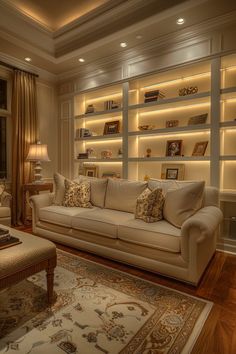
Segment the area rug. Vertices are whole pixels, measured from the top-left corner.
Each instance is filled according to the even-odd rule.
[[[80,354],[114,354],[118,353],[125,354],[169,354],[190,353],[197,338],[212,307],[212,303],[147,281],[62,251],[58,251],[58,264],[55,274],[55,290],[58,298],[52,307],[48,308],[46,302],[46,281],[45,272],[39,273],[18,284],[0,292],[0,353],[29,354],[69,354],[73,353]]]

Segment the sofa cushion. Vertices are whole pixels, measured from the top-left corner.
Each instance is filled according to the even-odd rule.
[[[155,222],[162,219],[163,218],[163,214],[162,212],[163,208],[164,198],[162,194],[162,190],[157,188],[152,191],[148,188],[146,188],[137,199],[136,205],[135,216],[136,219],[141,219],[146,222],[150,223],[151,222]]]
[[[0,218],[3,218],[10,217],[11,213],[11,209],[8,207],[6,207],[0,206]]]
[[[114,179],[109,178],[108,180],[106,196],[105,203],[105,208],[123,211],[126,212],[134,213],[138,196],[143,192],[147,185],[146,182],[124,180]]]
[[[101,178],[90,177],[84,176],[78,176],[80,177],[74,180],[77,181],[82,181],[86,180],[90,182],[90,187],[91,185],[90,192],[90,200],[92,204],[93,205],[104,209],[106,191],[107,185],[107,179]]]
[[[39,209],[39,220],[54,224],[56,224],[67,227],[71,227],[72,218],[73,216],[85,211],[85,209],[83,208],[75,207],[67,208],[69,207],[51,205],[51,206],[44,207]],[[95,208],[88,210],[91,211]]]
[[[58,173],[55,173],[54,176],[55,189],[54,204],[57,205],[62,205],[64,197],[65,191],[65,177]]]
[[[122,222],[134,219],[134,217],[132,214],[113,210],[97,208],[91,211],[84,211],[84,212],[74,216],[72,219],[72,228],[81,230],[97,234],[111,238],[117,238],[117,229],[120,222]]]
[[[79,183],[65,179],[65,193],[63,201],[63,206],[68,207],[74,207],[91,208],[92,206],[90,202],[90,183],[87,181],[82,181]]]
[[[127,222],[122,222],[118,227],[118,238],[124,241],[147,247],[166,251],[174,253],[180,253],[181,230],[175,227],[164,220],[159,221],[155,223],[144,223],[142,220],[134,219]]]
[[[166,195],[164,204],[163,213],[165,219],[175,226],[180,228],[184,222],[186,220],[202,207],[204,193],[205,181],[199,181],[201,182],[196,182],[175,190],[169,190]]]

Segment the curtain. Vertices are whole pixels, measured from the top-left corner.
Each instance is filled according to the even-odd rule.
[[[31,182],[31,174],[32,174],[30,162],[25,162],[29,148],[29,144],[37,142],[37,108],[36,85],[36,80],[35,76],[19,70],[15,70],[13,79],[12,100],[12,198],[12,221],[13,225],[21,225],[23,203],[22,196],[22,185]]]

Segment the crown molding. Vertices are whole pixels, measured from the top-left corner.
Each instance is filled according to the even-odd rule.
[[[30,64],[29,64],[11,56],[7,55],[4,53],[0,52],[0,60],[9,64],[22,70],[28,71],[37,75],[39,75],[40,79],[40,80],[44,80],[55,84],[58,80],[57,75],[51,73],[47,71]]]
[[[3,9],[7,9],[13,16],[17,17],[23,21],[34,27],[39,31],[48,35],[51,37],[52,37],[52,30],[47,26],[38,20],[28,14],[22,10],[18,8],[15,4],[12,3],[8,0],[1,0],[0,5]]]
[[[178,32],[165,35],[159,37],[150,41],[128,49],[121,53],[121,52],[96,60],[96,69],[92,69],[93,63],[85,65],[82,67],[71,70],[58,75],[58,80],[61,81],[78,76],[81,77],[87,77],[91,74],[91,70],[94,73],[100,70],[105,70],[107,66],[113,66],[120,65],[121,62],[128,64],[151,57],[157,53],[163,53],[169,50],[170,46],[176,49],[190,44],[194,41],[209,38],[209,36],[222,30],[225,29],[225,26],[236,25],[236,11],[233,12],[217,17],[178,31]]]

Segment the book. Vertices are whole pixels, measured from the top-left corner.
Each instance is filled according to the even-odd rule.
[[[10,239],[9,237],[8,239],[4,241],[0,240],[0,250],[6,248],[19,244],[23,243],[19,240],[19,238],[11,236],[10,235]]]

